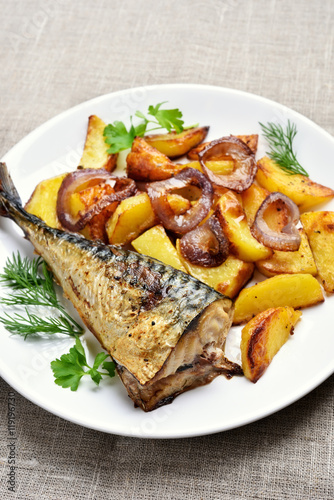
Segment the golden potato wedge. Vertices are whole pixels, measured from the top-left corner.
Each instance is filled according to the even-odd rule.
[[[252,262],[272,256],[272,250],[259,243],[252,235],[241,203],[241,197],[231,191],[227,191],[219,200],[216,206],[215,213],[221,225],[226,236],[230,242],[230,251],[240,259],[247,262]]]
[[[257,261],[256,264],[257,269],[263,274],[269,278],[278,274],[295,274],[304,273],[316,276],[317,272],[317,269],[309,243],[308,239],[304,230],[300,227],[299,231],[301,236],[301,243],[299,249],[296,251],[274,251],[272,256],[269,259]]]
[[[140,234],[154,225],[158,222],[152,208],[149,196],[145,193],[142,193],[128,198],[121,201],[111,218],[106,222],[106,230],[108,238],[110,244],[117,245],[124,245],[129,243],[140,235]]]
[[[299,309],[311,306],[324,301],[323,293],[320,285],[316,278],[309,274],[282,274],[267,279],[241,291],[235,302],[235,311],[233,324],[237,325],[246,322],[259,313],[269,308],[276,307],[288,306]]]
[[[236,137],[245,143],[251,150],[255,155],[257,151],[258,141],[258,137],[257,133],[252,135],[238,135],[234,137]],[[196,147],[195,147],[189,151],[188,155],[187,155],[190,160],[198,160],[198,153],[204,149],[209,143],[210,142],[205,142]]]
[[[131,150],[127,157],[127,176],[138,181],[154,181],[163,180],[177,174],[184,167],[181,165],[176,165],[165,155],[150,145],[142,137],[136,137],[133,142]]]
[[[112,172],[116,166],[117,158],[117,154],[111,154],[107,153],[108,146],[105,142],[103,133],[106,126],[103,120],[95,115],[91,115],[89,118],[86,139],[82,156],[79,164],[81,168],[105,169]]]
[[[204,140],[208,133],[210,127],[195,127],[184,130],[180,133],[172,132],[164,134],[145,135],[145,141],[151,146],[170,158],[175,158],[184,155]]]
[[[180,251],[179,239],[178,241],[177,239],[176,246],[179,258],[181,262],[189,274],[201,281],[207,284],[221,293],[231,298],[235,297],[243,286],[251,279],[254,269],[254,264],[244,262],[237,258],[231,255],[227,258],[225,262],[218,267],[206,268],[192,264],[183,257]]]
[[[325,290],[329,293],[334,293],[334,212],[326,211],[318,211],[316,212],[307,212],[301,215],[301,221],[304,229],[308,237],[313,254],[318,273]]]
[[[251,320],[247,324],[242,330],[241,342],[240,346],[241,350],[242,367],[244,374],[251,382],[256,383],[263,374],[276,354],[289,338],[290,334],[293,334],[294,328],[302,313],[286,306],[268,309],[258,314]]]
[[[244,209],[249,226],[251,227],[255,219],[256,214],[258,210],[262,203],[270,193],[269,191],[261,187],[254,183],[250,187],[241,193],[242,204]]]
[[[57,208],[56,210],[58,193],[60,186],[64,178],[67,174],[65,173],[52,178],[41,181],[36,187],[24,208],[28,212],[40,218],[49,226],[55,228],[61,228],[57,215]]]
[[[164,228],[162,225],[158,225],[149,229],[142,234],[131,243],[132,245],[138,253],[144,254],[159,260],[164,263],[184,272],[186,272],[185,268],[182,264],[175,248],[168,237]]]
[[[330,200],[334,197],[334,190],[316,183],[304,176],[299,174],[295,175],[290,175],[284,172],[274,161],[267,157],[265,157],[258,161],[258,170],[256,176],[257,182],[264,188],[272,192],[278,191],[286,195],[297,204],[301,212],[308,211],[311,207]]]
[[[109,243],[117,245],[124,245],[129,243],[145,231],[155,225],[159,223],[151,205],[149,196],[143,192],[134,196],[128,198],[120,202],[112,216],[108,220],[106,224],[106,230]],[[190,202],[178,195],[170,194],[167,198],[175,214],[180,215],[186,211],[190,207]]]

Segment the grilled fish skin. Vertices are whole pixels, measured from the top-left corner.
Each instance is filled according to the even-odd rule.
[[[114,360],[121,379],[133,401],[146,412],[172,401],[175,396],[191,388],[208,383],[219,374],[224,374],[228,377],[240,372],[240,367],[226,359],[224,355],[225,340],[232,322],[233,309],[232,301],[201,282],[186,274],[149,257],[85,239],[80,235],[51,228],[38,218],[25,211],[5,165],[0,162],[0,215],[11,218],[22,230],[37,252],[48,264],[67,297],[77,310],[83,321]]]

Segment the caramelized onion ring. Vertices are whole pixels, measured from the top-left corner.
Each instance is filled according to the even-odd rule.
[[[122,200],[135,193],[136,189],[135,183],[132,179],[124,178],[118,178],[111,175],[111,173],[103,169],[81,169],[68,174],[64,179],[58,192],[57,205],[57,216],[63,227],[71,231],[76,232],[84,228],[87,223],[96,215],[113,202]],[[106,182],[111,181],[115,182],[114,188],[115,192],[101,197],[96,203],[84,211],[80,211],[77,217],[72,216],[69,209],[69,199],[72,194],[82,189],[93,186],[102,181]]]
[[[159,181],[150,183],[147,188],[147,192],[150,198],[154,211],[164,226],[166,228],[180,234],[184,234],[195,228],[208,214],[212,204],[213,196],[213,189],[211,184],[205,176],[197,170],[192,168],[186,168],[173,177],[163,181]],[[167,195],[171,191],[185,187],[190,184],[202,188],[201,196],[193,206],[182,215],[175,215],[168,202]]]
[[[247,189],[252,183],[257,171],[257,166],[254,154],[250,148],[241,140],[233,136],[229,136],[210,142],[203,150],[198,153],[198,158],[204,173],[213,184],[234,190],[239,193]],[[233,159],[235,166],[234,172],[224,175],[214,174],[204,163],[214,157],[219,157],[222,159]]]
[[[258,209],[252,228],[252,233],[255,238],[264,245],[275,250],[288,251],[295,251],[299,249],[301,238],[300,234],[296,226],[299,220],[299,210],[296,204],[289,198],[285,195],[279,192],[270,193]],[[279,233],[270,228],[264,219],[265,212],[269,206],[278,201],[283,202],[288,212],[288,222]]]
[[[229,254],[229,242],[225,235],[217,218],[213,215],[202,225],[187,233],[180,239],[180,250],[183,257],[193,264],[208,268],[217,267],[223,263],[227,258]]]

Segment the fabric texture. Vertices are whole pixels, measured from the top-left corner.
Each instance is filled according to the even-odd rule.
[[[0,0],[1,77],[0,82],[0,157],[29,132],[60,112],[93,97],[114,91],[149,84],[172,83],[202,83],[244,90],[275,100],[300,112],[334,135],[333,103],[334,99],[334,1],[324,0],[321,4],[307,0],[249,0],[172,0],[165,2],[146,0],[101,1],[39,0]],[[252,424],[223,433],[189,439],[153,440],[122,437],[102,433],[75,425],[45,411],[16,393],[17,466],[15,492],[9,491],[7,404],[12,390],[5,381],[0,381],[0,497],[6,499],[85,499],[181,499],[262,499],[279,500],[334,499],[333,460],[334,418],[334,377],[332,376],[311,393],[284,410]]]

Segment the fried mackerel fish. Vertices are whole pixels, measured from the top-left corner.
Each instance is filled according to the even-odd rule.
[[[240,367],[227,359],[224,354],[225,340],[231,325],[233,312],[232,301],[201,282],[154,259],[129,251],[87,240],[79,235],[51,228],[39,219],[25,211],[4,163],[0,167],[0,215],[11,218],[22,230],[37,252],[48,264],[68,299],[72,302],[86,325],[112,357],[120,377],[134,403],[146,412],[171,402],[179,394],[189,389],[209,383],[219,374],[229,377],[240,372]]]

